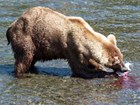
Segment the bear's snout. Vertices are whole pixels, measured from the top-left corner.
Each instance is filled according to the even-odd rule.
[[[115,72],[127,72],[128,70],[125,66],[124,64],[117,64],[113,66],[114,73]]]

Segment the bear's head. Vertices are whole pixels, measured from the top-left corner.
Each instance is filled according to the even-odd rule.
[[[114,70],[114,72],[123,72],[127,71],[127,69],[124,64],[123,60],[123,56],[120,50],[117,46],[117,42],[115,36],[111,34],[109,35],[108,35],[107,39],[109,40],[109,44],[106,46],[104,46],[106,51],[104,53],[106,54],[104,54],[107,59],[108,57],[106,64],[105,62],[105,66]]]

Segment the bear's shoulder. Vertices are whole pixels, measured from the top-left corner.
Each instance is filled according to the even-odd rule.
[[[80,17],[75,17],[71,16],[67,18],[69,19],[68,20],[72,22],[73,23],[74,23],[80,27],[81,27],[87,30],[92,33],[93,31],[94,33],[94,31],[90,25],[82,18]]]
[[[94,30],[83,18],[79,17],[68,17],[68,20],[75,24],[77,25],[75,26],[79,26],[78,27],[83,29],[84,33],[84,36],[89,40],[93,41],[97,40],[102,43],[106,44],[110,44],[110,41],[106,38],[108,37],[106,37],[100,33],[95,31]]]

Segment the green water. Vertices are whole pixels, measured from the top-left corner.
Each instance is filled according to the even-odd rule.
[[[140,42],[140,0],[0,0],[0,104],[3,105],[140,105]],[[17,79],[13,77],[14,64],[14,60],[12,51],[10,46],[7,46],[7,41],[5,35],[5,33],[9,25],[15,20],[26,10],[35,6],[42,6],[49,7],[62,13],[66,15],[77,16],[83,17],[95,30],[105,35],[107,35],[111,33],[114,34],[117,38],[118,45],[124,55],[125,62],[130,62],[132,65],[132,71],[129,72],[129,76],[126,78],[116,78],[112,77],[108,78],[96,78],[89,80],[78,78],[74,78],[70,77],[71,73],[70,69],[66,61],[62,60],[59,60],[42,63],[38,62],[36,65],[37,71],[38,69],[38,74],[29,74],[30,78],[21,79]]]

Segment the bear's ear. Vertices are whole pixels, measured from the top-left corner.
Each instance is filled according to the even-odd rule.
[[[115,45],[117,44],[116,39],[116,38],[113,34],[109,34],[107,37],[109,41]]]

